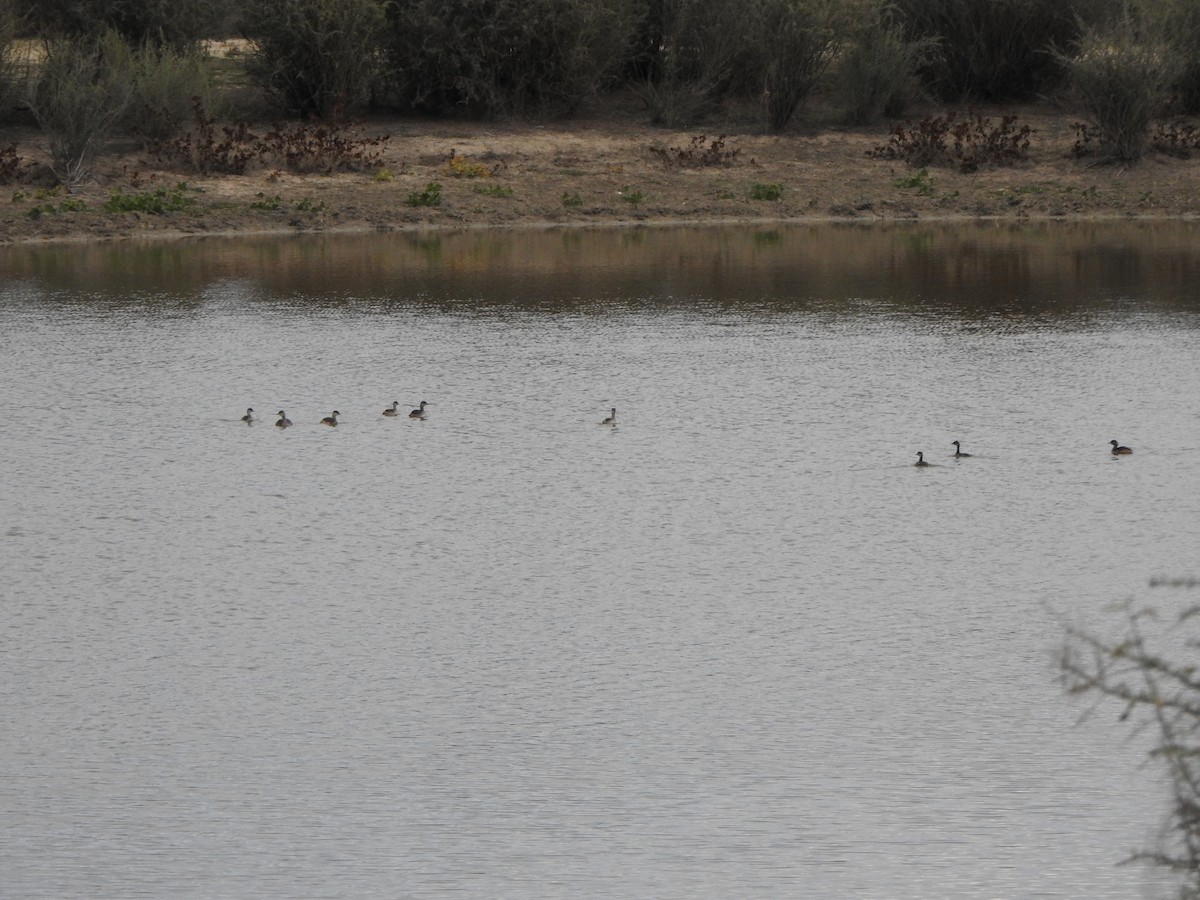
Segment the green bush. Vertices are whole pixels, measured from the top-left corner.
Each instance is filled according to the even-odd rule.
[[[335,121],[365,103],[379,73],[381,40],[384,21],[383,0],[258,0],[243,12],[244,29],[254,48],[249,67],[250,74],[275,96],[289,113]]]
[[[39,125],[48,136],[52,171],[62,184],[71,190],[91,175],[93,164],[106,148],[109,139],[129,107],[132,94],[132,55],[123,40],[112,31],[98,38],[82,38],[57,42],[50,47],[39,76],[32,85],[28,104]]]
[[[993,102],[1030,99],[1061,83],[1064,73],[1062,59],[1049,49],[1073,46],[1079,34],[1081,21],[1090,21],[1111,4],[1111,0],[894,0],[897,18],[909,40],[936,42],[937,51],[920,66],[923,81],[938,98],[946,101],[977,100]]]
[[[775,183],[753,183],[749,193],[750,199],[758,201],[777,201],[781,199],[783,195],[783,189],[782,185]]]
[[[196,200],[187,194],[187,184],[182,183],[169,190],[160,188],[151,192],[128,194],[119,191],[111,195],[104,205],[105,212],[112,213],[138,212],[159,215],[169,212],[181,211],[195,206]]]
[[[748,11],[752,42],[757,51],[755,57],[761,66],[761,83],[764,113],[768,129],[779,131],[786,127],[799,107],[813,91],[822,75],[838,53],[849,26],[844,16],[855,6],[842,0],[758,0]]]
[[[867,18],[854,33],[849,46],[839,60],[836,80],[846,122],[855,125],[872,124],[886,116],[893,118],[903,115],[909,102],[919,91],[916,77],[918,68],[937,45],[931,38],[909,39],[903,30],[888,14],[886,8]]]
[[[404,107],[439,113],[459,110],[475,116],[529,115],[539,116],[571,114],[596,91],[612,81],[626,54],[632,28],[631,0],[493,0],[485,5],[475,0],[399,0],[388,5],[388,79],[397,100]]]
[[[132,96],[126,123],[127,129],[151,142],[164,141],[178,134],[194,118],[197,104],[207,112],[211,112],[215,104],[215,95],[204,55],[196,48],[177,49],[173,47],[157,48],[144,44],[134,55],[132,61]]]
[[[1139,30],[1126,21],[1116,27],[1089,29],[1080,40],[1077,53],[1063,61],[1069,68],[1072,86],[1087,113],[1104,155],[1122,163],[1134,162],[1141,157],[1149,140],[1151,122],[1164,106],[1177,71],[1173,57],[1166,51],[1164,41],[1148,36],[1139,37]]]
[[[405,201],[406,205],[412,207],[440,207],[442,197],[441,193],[442,187],[439,183],[432,182],[427,184],[423,190],[410,193]]]
[[[1176,75],[1171,86],[1177,111],[1189,115],[1200,113],[1200,4],[1192,0],[1156,0],[1153,7],[1160,18],[1159,26],[1168,43],[1168,48],[1177,64]]]
[[[632,86],[647,108],[653,123],[677,127],[694,123],[705,117],[726,97],[739,88],[750,89],[756,77],[747,73],[748,46],[745,11],[743,7],[727,0],[648,0],[635,40],[635,51],[629,67]]]

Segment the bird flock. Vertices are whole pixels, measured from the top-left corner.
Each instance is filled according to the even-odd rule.
[[[427,417],[426,408],[431,405],[428,401],[422,400],[417,407],[406,413],[409,419],[424,421]],[[278,420],[274,423],[277,428],[284,429],[293,426],[293,421],[288,418],[284,410],[280,409],[276,414]],[[341,414],[338,410],[334,410],[330,415],[321,419],[320,424],[330,427],[338,427],[338,418]],[[399,401],[393,401],[390,407],[386,408],[381,412],[383,417],[397,417],[401,415]],[[252,407],[248,407],[244,415],[240,417],[240,421],[248,425],[252,425],[259,420],[255,418],[255,411]],[[616,427],[617,423],[617,411],[614,406],[610,411],[610,415],[601,421],[601,425]]]
[[[1133,450],[1130,447],[1121,445],[1117,440],[1114,439],[1109,442],[1111,446],[1111,455],[1116,456],[1132,454]],[[955,451],[952,456],[957,459],[964,458],[971,458],[973,454],[962,451],[960,441],[954,440],[950,444],[955,447]],[[917,462],[913,464],[916,467],[928,467],[933,465],[924,459],[924,455],[923,451],[917,451]]]
[[[408,412],[407,418],[424,421],[426,417],[426,407],[432,405],[423,399],[417,407]],[[1133,453],[1132,448],[1120,444],[1117,439],[1109,440],[1112,456],[1128,455]],[[276,427],[283,429],[292,426],[293,422],[287,416],[282,408],[275,414],[279,417],[275,423]],[[341,413],[335,409],[330,415],[321,419],[320,424],[336,428]],[[397,417],[401,415],[399,401],[393,401],[391,405],[382,411],[383,417]],[[950,443],[956,450],[952,455],[954,459],[971,458],[973,454],[963,451],[959,440],[955,440]],[[617,410],[614,406],[610,411],[610,415],[601,421],[602,426],[617,427]],[[924,459],[924,451],[917,451],[917,460],[913,465],[920,468],[934,465]],[[255,421],[253,408],[248,408],[240,420],[248,425],[252,425]]]

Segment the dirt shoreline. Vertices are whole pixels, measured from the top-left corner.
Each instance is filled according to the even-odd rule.
[[[10,134],[21,156],[35,163],[29,175],[0,194],[0,245],[204,236],[531,228],[918,221],[1177,220],[1200,218],[1200,161],[1152,153],[1131,169],[1100,165],[1072,154],[1075,118],[1053,110],[1032,108],[979,111],[996,119],[1008,111],[1035,130],[1027,161],[967,174],[948,167],[914,169],[902,162],[868,157],[868,151],[887,142],[888,128],[824,128],[773,136],[734,127],[672,131],[609,118],[536,125],[374,119],[360,126],[363,136],[390,136],[377,163],[364,171],[331,175],[298,175],[262,168],[241,176],[199,176],[175,169],[132,145],[105,159],[93,179],[70,195],[50,187],[44,138],[31,128]],[[139,195],[160,191],[186,196],[187,208],[172,212],[105,212],[104,205],[114,194]],[[693,168],[664,164],[662,150],[685,149],[703,135],[705,147],[723,133],[723,164]],[[433,183],[441,184],[440,206],[410,206],[406,201]]]

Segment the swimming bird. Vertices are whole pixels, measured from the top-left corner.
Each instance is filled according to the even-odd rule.
[[[968,458],[972,456],[972,454],[962,452],[960,446],[960,442],[956,440],[952,441],[952,445],[956,447],[956,451],[954,455],[957,458],[965,457]]]
[[[427,401],[422,400],[419,405],[419,407],[410,411],[409,418],[418,419],[425,419],[425,408],[428,404]]]
[[[336,427],[338,423],[336,418],[341,414],[336,410],[334,410],[331,415],[323,418],[320,424],[326,425],[332,427]]]
[[[917,453],[918,461],[913,465],[919,467],[926,467],[931,464],[927,462],[923,459],[923,452],[919,451]]]
[[[289,427],[293,424],[291,420],[287,418],[285,413],[283,410],[279,410],[277,414],[279,418],[275,425],[280,428],[285,428]]]
[[[600,424],[604,425],[615,426],[617,425],[616,414],[616,407],[611,408],[611,415],[603,420]]]
[[[1114,455],[1124,455],[1133,453],[1133,449],[1120,445],[1116,439],[1110,441],[1112,448],[1111,453]]]
[[[383,416],[394,417],[398,415],[399,401],[393,401],[391,408],[385,409],[382,413]]]
[[[240,420],[250,425],[254,421],[253,416],[254,411],[253,408],[247,408],[246,413]]]

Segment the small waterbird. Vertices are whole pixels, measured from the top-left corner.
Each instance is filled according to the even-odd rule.
[[[337,417],[341,414],[336,410],[334,410],[331,415],[323,418],[320,423],[327,426],[334,427],[338,426]]]
[[[1125,455],[1133,453],[1132,449],[1126,446],[1119,445],[1118,441],[1114,439],[1110,441],[1112,448],[1111,453],[1114,455]]]
[[[278,428],[286,428],[292,426],[292,421],[286,417],[285,413],[282,409],[277,412],[279,418],[275,424]]]
[[[923,452],[919,451],[918,450],[917,455],[918,459],[914,466],[919,467],[926,467],[930,465],[930,463],[926,462],[923,457]]]
[[[425,419],[425,407],[429,405],[427,401],[423,400],[419,403],[419,407],[410,411],[409,418],[416,419]]]
[[[603,420],[600,424],[604,425],[615,426],[617,425],[616,412],[616,407],[611,408],[611,415]]]
[[[961,450],[959,441],[956,440],[952,442],[952,445],[956,447],[956,451],[954,455],[955,458],[964,458],[962,457],[970,458],[973,454],[962,452]]]
[[[254,422],[253,415],[254,411],[253,408],[247,408],[246,413],[242,418],[241,416],[241,421],[250,424]]]
[[[394,417],[398,415],[399,401],[394,401],[390,408],[383,410],[382,415],[389,417]]]

